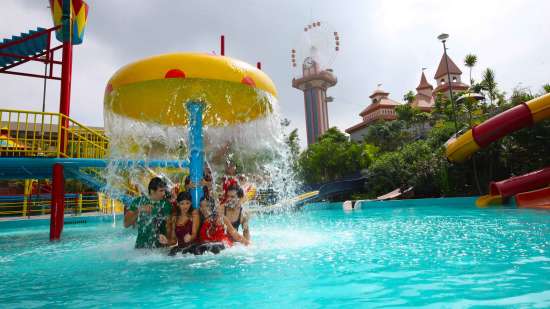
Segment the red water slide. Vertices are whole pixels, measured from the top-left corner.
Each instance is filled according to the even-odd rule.
[[[476,143],[482,148],[487,146],[493,142],[509,134],[526,127],[532,126],[534,122],[533,119],[532,114],[527,104],[523,103],[497,115],[478,125],[472,128],[473,137]]]
[[[447,142],[446,147],[446,156],[452,162],[462,162],[470,158],[472,154],[505,136],[509,134],[530,126],[542,121],[550,119],[550,94],[546,94],[514,107],[496,115],[467,131],[458,137],[454,137]],[[506,198],[518,195],[525,192],[527,193],[523,197],[526,205],[533,205],[535,199],[544,204],[550,197],[543,194],[549,194],[550,191],[533,192],[531,196],[529,191],[536,190],[550,185],[550,167],[523,175],[496,182],[491,182],[489,186],[489,194],[481,197],[476,201],[476,205],[483,207],[493,204],[500,204]]]
[[[528,208],[545,209],[550,210],[550,187],[545,188],[529,192],[519,193],[521,194],[516,195],[516,203],[518,207],[524,208]]]
[[[490,183],[490,195],[499,195],[503,197],[510,197],[523,192],[530,191],[542,188],[548,186],[550,183],[550,167],[549,167],[519,176],[514,177],[504,180]]]

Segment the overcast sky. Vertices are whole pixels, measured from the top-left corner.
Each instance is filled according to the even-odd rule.
[[[168,52],[183,51],[219,52],[219,34],[226,34],[226,55],[252,63],[261,61],[264,70],[274,81],[279,90],[282,115],[291,120],[291,126],[299,129],[301,140],[305,145],[305,128],[303,94],[290,86],[292,74],[289,52],[296,44],[305,25],[314,20],[326,21],[340,33],[341,49],[333,65],[339,83],[328,91],[336,100],[329,104],[329,123],[343,130],[361,121],[358,113],[369,103],[368,97],[380,82],[393,99],[401,101],[404,93],[417,87],[423,66],[431,83],[442,52],[441,43],[435,38],[442,32],[450,33],[449,54],[467,76],[462,60],[468,52],[478,55],[478,65],[474,70],[474,78],[479,78],[483,69],[490,67],[494,69],[500,88],[509,93],[519,85],[538,93],[542,84],[550,82],[550,19],[550,0],[474,0],[452,1],[430,0],[338,1],[314,0],[235,0],[231,1],[197,0],[176,1],[172,0],[141,1],[137,0],[88,0],[90,9],[84,43],[75,48],[74,53],[71,116],[80,122],[95,126],[103,126],[103,94],[106,81],[121,66],[147,56]],[[0,0],[0,38],[6,38],[38,26],[51,27],[52,23],[47,0]],[[0,107],[41,110],[43,80],[0,74]],[[46,111],[59,111],[59,82],[48,81]],[[43,66],[27,66],[28,71],[42,72]]]

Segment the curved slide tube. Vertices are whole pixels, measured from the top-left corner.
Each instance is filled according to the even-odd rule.
[[[516,203],[521,207],[518,199],[521,193],[526,194],[532,193],[527,191],[537,190],[550,184],[550,167],[544,169],[538,170],[524,175],[512,177],[508,179],[496,182],[491,182],[489,185],[489,194],[481,197],[476,202],[476,206],[483,207],[496,204],[501,204],[505,198],[516,196]],[[530,203],[525,203],[523,207],[529,207]],[[540,194],[536,194],[537,198],[540,198]],[[550,194],[550,190],[546,193]],[[547,197],[550,201],[550,196]]]
[[[550,94],[545,95],[516,106],[497,115],[474,127],[458,137],[450,139],[447,143],[446,148],[446,155],[449,160],[453,162],[462,162],[469,158],[471,155],[480,149],[505,136],[516,131],[530,126],[546,119],[550,119]]]
[[[512,177],[508,179],[496,182],[491,182],[489,186],[490,195],[499,195],[505,198],[510,197],[523,192],[530,191],[542,188],[550,184],[550,167],[528,173],[520,176]]]
[[[454,137],[449,140],[446,145],[446,156],[452,162],[463,162],[478,150],[507,135],[521,129],[550,118],[550,94],[545,95],[516,106],[497,115],[474,127],[458,137]],[[533,197],[538,201],[548,198],[540,195],[543,194],[550,194],[548,190],[541,193],[533,193],[534,197],[528,194],[532,192],[524,193],[523,197],[520,193],[541,188],[550,184],[550,168],[546,168],[520,176],[510,178],[502,181],[490,183],[490,193],[479,198],[476,202],[477,206],[482,207],[494,204],[501,204],[505,198],[517,195],[517,198],[532,201]],[[533,202],[523,202],[524,207],[529,207]]]
[[[526,208],[545,209],[550,210],[550,187],[545,188],[529,192],[521,193],[516,196],[516,203],[518,207],[522,208]]]

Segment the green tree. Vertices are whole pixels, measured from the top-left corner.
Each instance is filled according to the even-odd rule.
[[[286,139],[286,143],[289,148],[290,154],[290,158],[293,169],[296,173],[298,170],[298,162],[300,151],[298,129],[294,129],[287,137]]]
[[[431,113],[425,112],[420,111],[414,114],[413,122],[414,121],[417,123],[425,123],[430,121],[432,117]]]
[[[526,102],[534,98],[533,93],[532,95],[528,89],[517,87],[512,91],[512,94],[510,98],[510,102],[511,106],[515,106]]]
[[[416,97],[416,96],[412,90],[410,90],[403,96],[403,100],[407,102],[408,104],[412,104],[414,101]]]
[[[477,64],[477,56],[473,54],[467,54],[465,57],[464,61],[465,67],[466,65],[469,69],[470,85],[474,85],[474,81],[472,77],[472,71],[473,67]]]
[[[550,93],[550,84],[546,83],[548,84],[543,85],[543,89],[545,93]]]
[[[414,111],[412,106],[408,104],[403,104],[396,107],[395,110],[398,119],[403,121],[406,123],[411,123],[414,115]]]
[[[483,75],[483,79],[481,83],[482,86],[484,90],[486,90],[488,95],[490,99],[491,105],[493,105],[494,101],[497,97],[498,93],[497,87],[497,83],[495,79],[495,75],[493,70],[489,68],[488,68],[484,71]]]
[[[300,149],[299,142],[298,129],[294,129],[288,136],[286,142],[289,147],[291,154],[293,157],[297,157],[299,155]]]
[[[406,129],[406,122],[399,120],[394,121],[378,122],[369,126],[364,137],[365,142],[372,144],[378,147],[383,151],[393,151],[397,149],[407,142],[411,140],[410,133]]]
[[[327,130],[323,135],[319,137],[319,141],[324,140],[329,140],[330,142],[339,143],[343,143],[347,141],[348,141],[348,137],[336,127],[332,127]]]
[[[453,105],[448,97],[440,92],[436,94],[435,101],[434,109],[432,112],[432,116],[437,120],[454,121]]]
[[[419,109],[414,109],[413,117],[412,120],[416,133],[417,136],[423,135],[423,129],[426,128],[426,124],[430,122],[432,119],[432,115],[429,113],[420,111]]]
[[[299,159],[300,172],[303,179],[306,183],[319,183],[331,181],[341,178],[367,167],[371,161],[371,155],[375,153],[375,148],[369,147],[350,141],[345,134],[341,132],[336,128],[331,128],[320,137],[318,142],[310,145],[305,151],[300,154]]]
[[[427,141],[432,149],[437,149],[442,147],[449,139],[455,132],[454,129],[454,124],[450,121],[438,120],[432,128],[428,136]]]
[[[398,151],[386,152],[373,162],[369,169],[368,175],[371,192],[371,196],[374,197],[388,192],[396,188],[407,186],[413,186],[418,194],[428,196],[436,194],[437,196],[440,191],[436,180],[438,164],[434,162],[438,160],[438,156],[434,154],[433,150],[426,141],[416,141],[406,145]]]

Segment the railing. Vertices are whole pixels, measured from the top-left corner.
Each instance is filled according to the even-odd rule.
[[[99,211],[104,214],[121,213],[124,211],[124,204],[120,201],[116,199],[111,198],[102,193],[98,192],[97,194]]]
[[[0,196],[0,216],[5,217],[9,216],[28,217],[39,215],[45,215],[50,213],[51,203],[51,194],[42,194],[40,195],[22,195]],[[99,196],[94,193],[82,193],[78,194],[70,193],[65,195],[65,212],[68,213],[79,214],[87,212],[96,212],[100,211]]]
[[[58,157],[81,158],[102,158],[107,155],[108,139],[102,132],[89,128],[62,114],[58,113],[40,112],[17,110],[0,109],[0,124],[1,128],[0,141],[0,157]],[[66,150],[61,149],[62,145],[66,145]]]
[[[51,208],[51,194],[42,194],[40,195],[22,195],[0,196],[0,217],[30,217],[40,215],[46,215],[50,214]],[[94,212],[98,212],[106,214],[117,213],[121,213],[124,207],[121,202],[110,198],[101,193],[96,193],[90,192],[88,193],[69,193],[65,195],[65,213],[68,214],[80,215],[84,213]]]

